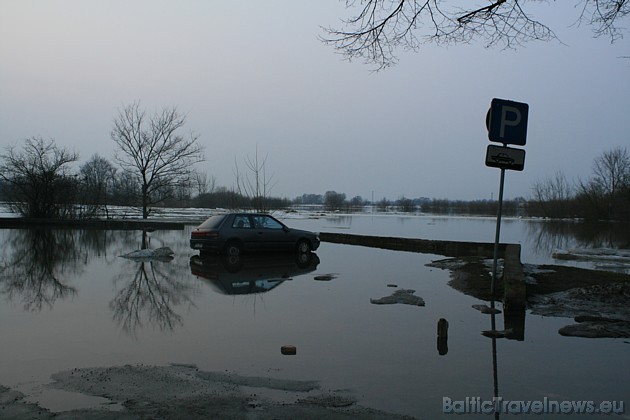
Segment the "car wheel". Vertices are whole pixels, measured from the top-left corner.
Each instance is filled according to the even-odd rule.
[[[242,267],[242,258],[238,255],[232,255],[230,256],[225,256],[222,260],[223,265],[229,273],[237,273]]]
[[[298,241],[297,246],[297,251],[302,254],[311,252],[312,248],[310,242],[307,240],[301,239],[303,240]]]
[[[229,241],[225,246],[224,251],[227,256],[239,256],[241,253],[241,245],[239,242],[235,241]]]
[[[296,265],[300,268],[307,268],[311,263],[313,254],[311,253],[297,253],[296,260]]]

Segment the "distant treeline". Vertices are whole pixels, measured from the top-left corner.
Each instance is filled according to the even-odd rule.
[[[127,172],[119,171],[106,159],[95,155],[75,173],[67,166],[78,157],[37,138],[30,143],[32,147],[30,154],[10,153],[0,157],[0,200],[10,203],[12,210],[26,217],[53,218],[86,218],[107,216],[108,205],[119,205],[137,207],[142,205],[141,197],[149,198],[154,207],[181,207],[247,209],[265,211],[295,207],[311,208],[340,212],[360,212],[364,211],[496,216],[498,204],[496,200],[476,200],[470,201],[427,198],[413,198],[401,197],[395,200],[385,198],[372,202],[358,195],[348,199],[344,193],[329,190],[323,194],[304,194],[293,199],[274,197],[267,193],[267,188],[246,189],[238,184],[232,188],[215,186],[214,180],[198,174],[182,179],[177,184],[164,182],[159,188],[148,192],[141,190],[143,184]],[[561,171],[549,178],[536,182],[532,189],[533,195],[530,199],[520,198],[503,201],[503,214],[507,216],[527,216],[557,218],[578,218],[586,220],[609,220],[630,221],[630,156],[625,148],[618,147],[594,159],[591,177],[570,183]]]
[[[178,200],[164,204],[171,207],[186,206],[186,207],[207,208],[247,209],[259,209],[263,208],[272,210],[277,209],[287,209],[292,205],[292,201],[286,198],[272,197],[251,197],[241,194],[234,190],[223,187],[218,187],[212,192],[201,193],[194,197],[188,197],[183,200]]]
[[[269,210],[281,210],[293,208],[300,208],[339,212],[377,212],[428,213],[450,215],[497,215],[497,200],[477,200],[471,201],[421,198],[411,199],[403,197],[396,200],[389,200],[385,198],[373,203],[358,196],[347,201],[346,194],[329,191],[324,194],[307,194],[291,199],[276,197],[250,197],[225,187],[216,187],[213,191],[194,195],[188,187],[173,193],[174,198],[165,199],[158,207],[186,208],[184,207],[205,208],[245,209],[258,210],[262,208]],[[113,182],[106,188],[95,189],[78,177],[65,177],[59,180],[54,187],[48,189],[51,193],[50,201],[55,203],[55,213],[28,214],[25,209],[33,210],[34,206],[15,201],[15,194],[10,193],[10,185],[0,180],[0,201],[10,202],[14,211],[28,217],[90,218],[107,216],[107,207],[112,205],[137,207],[137,194],[130,185],[123,182]],[[524,198],[509,200],[503,202],[503,214],[507,216],[527,215],[528,203]]]
[[[474,215],[491,216],[497,214],[498,204],[497,200],[474,200],[470,201],[441,199],[417,198],[412,199],[404,197],[394,200],[384,198],[373,203],[358,195],[347,201],[345,193],[339,193],[335,191],[328,191],[324,195],[314,194],[305,194],[294,199],[292,203],[295,206],[318,206],[328,211],[349,212],[373,211],[382,212],[425,213],[452,215]],[[526,201],[523,197],[512,200],[504,200],[503,205],[503,214],[510,216],[521,216],[526,215]]]
[[[576,180],[572,182],[559,170],[554,176],[536,182],[533,188],[533,196],[527,203],[527,215],[554,218],[576,218],[588,220],[603,220],[630,221],[630,155],[625,147],[617,147],[595,158],[592,165],[592,172],[589,178]]]
[[[256,210],[262,208],[269,210],[281,210],[295,208],[340,212],[393,212],[415,214],[424,213],[448,215],[493,216],[497,214],[498,201],[494,200],[460,200],[417,198],[412,199],[403,197],[395,200],[384,198],[373,203],[358,196],[348,200],[344,193],[329,191],[324,194],[306,194],[292,199],[277,197],[249,197],[227,187],[216,187],[214,191],[193,195],[189,189],[182,189],[156,207],[166,207],[181,208],[187,207],[204,208],[247,209]],[[56,215],[62,218],[86,218],[107,216],[107,206],[137,206],[137,194],[127,188],[115,188],[120,183],[114,183],[105,191],[101,190],[97,191],[82,183],[80,178],[73,177],[61,183],[59,189],[64,191],[63,204],[58,207],[65,210]],[[502,214],[506,216],[565,218],[606,219],[607,211],[606,202],[590,199],[582,195],[562,200],[528,200],[520,198],[503,201]],[[619,205],[612,204],[613,214],[620,220],[630,220],[630,203],[626,197],[624,202],[621,197]],[[8,185],[0,181],[0,201],[10,201],[15,198],[8,193]],[[18,213],[21,208],[14,203],[13,207]]]

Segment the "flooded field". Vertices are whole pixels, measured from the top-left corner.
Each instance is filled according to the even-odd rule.
[[[559,336],[558,329],[571,320],[526,314],[524,340],[491,340],[480,333],[490,329],[491,318],[471,306],[488,303],[458,292],[449,286],[449,271],[426,266],[441,256],[323,243],[317,253],[301,259],[291,255],[244,256],[240,259],[200,258],[187,246],[192,225],[181,231],[153,231],[145,236],[150,248],[169,246],[175,253],[172,259],[144,260],[119,257],[142,247],[142,231],[45,230],[1,230],[3,272],[0,281],[0,333],[2,337],[0,385],[25,393],[26,400],[54,412],[93,407],[121,411],[120,404],[78,393],[76,388],[51,387],[52,376],[71,369],[120,367],[126,365],[195,367],[201,372],[317,384],[312,388],[270,387],[241,383],[246,395],[288,403],[323,395],[335,396],[342,406],[354,404],[387,413],[423,418],[450,417],[443,414],[443,398],[491,400],[496,386],[504,400],[537,401],[546,398],[561,401],[627,401],[630,382],[630,339],[585,339]],[[291,226],[320,231],[467,241],[493,241],[495,219],[354,216],[304,219],[286,216],[284,221]],[[523,263],[593,264],[552,260],[554,248],[622,246],[625,238],[596,229],[597,235],[588,237],[582,228],[544,226],[544,222],[506,220],[502,228],[502,242],[521,243]],[[424,306],[399,304],[383,305],[372,302],[402,289],[424,300]],[[442,318],[449,322],[447,347],[438,344],[437,323]],[[295,346],[295,355],[282,353],[282,346]],[[630,418],[628,406],[619,418]],[[497,316],[498,328],[504,328],[501,315]]]

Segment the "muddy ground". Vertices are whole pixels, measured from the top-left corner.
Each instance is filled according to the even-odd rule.
[[[233,419],[356,419],[398,419],[409,418],[360,406],[350,392],[342,390],[323,390],[316,381],[283,380],[261,377],[247,377],[225,372],[204,372],[191,365],[175,365],[165,366],[128,365],[124,366],[77,369],[56,373],[47,387],[102,398],[102,402],[93,408],[88,409],[52,412],[34,403],[26,402],[23,394],[0,385],[0,419],[96,419],[100,420],[119,419],[204,419],[210,418]]]
[[[626,274],[553,265],[534,265],[524,264],[523,269],[525,275],[526,291],[523,304],[533,314],[547,316],[573,318],[574,324],[569,324],[558,331],[560,335],[590,338],[630,338],[630,275]],[[492,298],[490,286],[491,282],[492,260],[473,257],[467,258],[451,258],[432,262],[430,266],[450,270],[451,274],[450,286],[463,293],[489,302]],[[498,281],[496,287],[496,300],[501,301],[504,294],[503,281]],[[500,268],[498,276],[502,275]]]

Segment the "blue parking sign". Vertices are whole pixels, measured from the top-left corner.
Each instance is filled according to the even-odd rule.
[[[486,123],[488,131],[489,140],[495,142],[524,146],[526,143],[528,112],[529,107],[528,104],[513,101],[494,98],[491,103],[491,107],[487,114]]]

